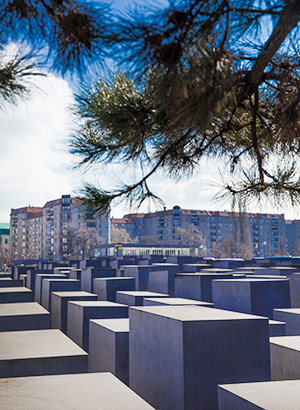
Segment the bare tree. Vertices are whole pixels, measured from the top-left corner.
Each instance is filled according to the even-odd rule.
[[[71,226],[67,226],[66,245],[66,249],[65,253],[69,254],[69,257],[73,259],[83,259],[94,256],[94,251],[95,247],[104,241],[99,237],[95,231],[89,230],[85,228],[74,228]]]
[[[277,250],[276,255],[287,255],[287,245],[286,240],[283,235],[279,235],[278,242],[278,252]]]
[[[205,256],[206,254],[206,243],[202,233],[199,229],[198,229],[194,227],[190,226],[186,229],[179,227],[176,230],[176,235],[181,238],[179,240],[178,238],[178,243],[183,244],[189,245],[192,248],[197,249],[197,254],[200,256]]]
[[[111,243],[129,243],[135,241],[131,239],[130,235],[126,229],[124,228],[119,228],[112,226],[111,229]]]

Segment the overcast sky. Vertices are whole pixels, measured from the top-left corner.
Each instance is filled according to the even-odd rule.
[[[58,76],[52,74],[36,80],[36,86],[33,90],[30,98],[25,101],[21,101],[15,106],[7,106],[4,112],[0,112],[0,145],[1,161],[0,184],[0,222],[9,222],[10,208],[16,208],[29,205],[36,206],[42,206],[49,200],[59,198],[63,194],[74,194],[83,180],[91,181],[106,187],[110,187],[118,183],[120,173],[128,183],[129,172],[125,173],[117,166],[110,172],[100,173],[97,169],[86,174],[73,169],[74,159],[68,152],[67,140],[72,131],[72,122],[70,107],[74,102],[73,90],[77,87]],[[213,202],[213,196],[220,190],[215,181],[219,178],[218,164],[205,162],[199,172],[191,179],[178,182],[171,181],[161,174],[152,179],[151,186],[156,194],[160,195],[168,208],[177,205],[186,208],[219,210],[230,209],[230,202]],[[298,209],[274,209],[269,205],[251,207],[250,211],[285,213],[287,218],[299,218]],[[125,204],[112,210],[112,216],[120,216],[130,211]],[[120,0],[114,3],[119,7],[132,2]],[[146,203],[140,210],[148,212],[149,208]],[[151,210],[156,210],[152,205]]]

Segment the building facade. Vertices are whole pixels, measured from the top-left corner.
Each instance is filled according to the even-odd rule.
[[[0,223],[0,259],[6,260],[5,259],[9,258],[10,231],[10,227],[9,223]]]
[[[149,243],[186,244],[193,245],[194,238],[192,238],[193,234],[200,233],[203,238],[203,245],[207,256],[212,255],[214,250],[227,242],[229,244],[244,244],[251,252],[255,256],[264,256],[280,254],[287,254],[291,248],[288,241],[292,235],[287,235],[286,221],[283,214],[249,213],[243,213],[224,211],[190,210],[182,209],[175,205],[172,209],[159,211],[151,213],[137,213],[125,215],[122,219],[116,220],[116,226],[121,226],[127,230],[132,238],[137,238],[142,243]],[[298,223],[293,223],[292,231],[296,229]],[[188,235],[182,235],[189,232],[192,240],[187,239]]]
[[[108,243],[109,239],[110,224],[109,215],[92,217],[87,217],[84,210],[79,200],[68,195],[62,195],[61,198],[47,202],[43,207],[27,207],[11,210],[10,221],[10,228],[11,232],[10,236],[11,242],[10,251],[13,259],[35,259],[68,260],[71,256],[71,247],[72,237],[79,236],[93,236],[98,244],[103,243]]]

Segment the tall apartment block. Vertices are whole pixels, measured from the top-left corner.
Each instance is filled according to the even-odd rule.
[[[96,236],[100,243],[109,243],[110,220],[109,215],[93,217],[87,217],[83,208],[79,200],[68,195],[63,195],[60,199],[49,201],[42,207],[26,207],[11,210],[10,221],[10,227],[11,257],[14,259],[37,259],[41,258],[55,260],[65,260],[69,259],[68,248],[68,227],[77,230],[84,229]]]
[[[10,231],[10,227],[8,223],[0,223],[0,256],[8,257],[9,255],[9,243]]]
[[[205,241],[208,255],[210,254],[214,246],[224,240],[231,240],[240,241],[242,236],[248,236],[248,242],[255,256],[274,255],[280,252],[286,253],[291,251],[286,233],[286,222],[283,214],[271,214],[249,213],[240,214],[235,212],[219,211],[193,210],[182,209],[178,206],[174,206],[172,209],[143,214],[142,213],[128,214],[121,219],[112,219],[112,224],[117,227],[126,229],[132,238],[137,237],[141,243],[146,242],[171,244],[173,243],[184,244],[177,232],[177,228],[182,228],[186,230],[195,228],[202,233]],[[299,226],[294,223],[291,231],[295,231],[294,227]],[[296,248],[296,238],[294,238],[294,248]]]

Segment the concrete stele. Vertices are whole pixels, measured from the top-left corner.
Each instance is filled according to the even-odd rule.
[[[14,331],[31,330],[48,329],[50,326],[50,314],[41,306],[35,302],[27,302],[23,303],[12,303],[0,304],[0,332]]]
[[[31,290],[24,287],[3,287],[1,288],[0,289],[0,304],[3,303],[15,303],[28,302],[32,302],[33,298],[32,292]]]
[[[33,377],[13,378],[0,380],[0,401],[2,409],[16,410],[25,409],[31,410],[35,409],[40,410],[93,410],[97,409],[106,410],[155,410],[151,406],[110,373],[87,373],[85,374],[59,375],[51,376]]]
[[[80,291],[80,281],[71,279],[44,279],[42,285],[42,296],[41,303],[49,312],[51,309],[51,296],[52,292],[65,291]]]
[[[299,408],[300,398],[300,380],[295,380],[293,381],[278,381],[254,383],[230,384],[220,385],[218,388],[219,405],[218,410],[284,410],[295,410]]]
[[[97,296],[98,295],[83,291],[65,291],[61,292],[52,292],[51,299],[51,327],[56,328],[62,330],[65,334],[67,331],[67,324],[68,302],[71,301],[84,301],[82,300],[88,301],[97,300]]]
[[[288,309],[274,309],[273,314],[275,320],[281,321],[286,323],[286,336],[293,336],[300,335],[300,308],[292,308]]]
[[[130,387],[158,410],[209,409],[217,409],[217,384],[224,383],[263,381],[270,380],[269,334],[267,318],[260,317],[210,308],[193,306],[155,306],[153,307],[135,307],[130,309],[129,360]]]
[[[289,279],[281,279],[280,277],[277,279],[256,279],[248,278],[220,280],[214,280],[212,285],[213,289],[213,304],[217,308],[270,317],[268,318],[273,319],[273,308],[290,308],[290,296]]]
[[[67,329],[67,335],[86,351],[88,351],[89,345],[89,319],[105,319],[124,318],[128,318],[128,306],[112,302],[104,301],[79,301],[77,302],[69,302],[68,308]]]
[[[149,298],[153,297],[158,298],[168,298],[169,296],[170,295],[158,293],[146,291],[118,291],[117,293],[116,300],[119,304],[120,303],[130,306],[143,306],[143,301],[145,298]]]
[[[116,295],[117,291],[135,291],[135,279],[128,277],[113,277],[111,278],[98,278],[94,279],[94,291],[98,296],[98,300],[116,302]]]
[[[144,306],[159,306],[163,305],[180,306],[186,306],[191,305],[205,307],[213,307],[213,303],[198,301],[199,300],[194,300],[182,298],[145,298],[144,301]]]
[[[101,372],[105,371],[110,372],[113,374],[126,384],[129,385],[129,319],[98,319],[94,320],[90,320],[89,339],[89,372]]]
[[[87,371],[87,354],[60,331],[55,329],[50,329],[46,330],[36,330],[12,332],[4,332],[0,333],[0,378],[34,376],[52,374],[81,373]]]
[[[270,338],[271,367],[271,372],[272,380],[287,380],[300,379],[300,336],[284,336],[282,337],[274,337]]]

